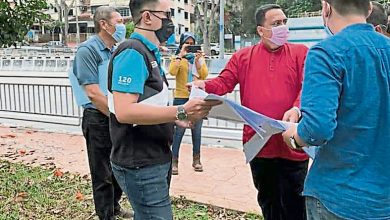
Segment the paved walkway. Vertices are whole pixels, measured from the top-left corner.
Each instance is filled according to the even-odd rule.
[[[179,169],[179,175],[172,178],[171,195],[176,196],[182,195],[191,200],[236,210],[259,213],[260,211],[256,201],[256,191],[252,183],[249,165],[246,165],[242,150],[238,149],[207,147],[202,147],[202,161],[204,168],[204,172],[200,173],[194,172],[191,166],[192,162],[192,154],[190,145],[182,145],[180,154]],[[56,166],[64,171],[85,175],[89,174],[85,145],[83,137],[79,135],[46,132],[26,129],[5,127],[0,125],[0,158],[12,161],[19,161],[27,164],[45,166]]]

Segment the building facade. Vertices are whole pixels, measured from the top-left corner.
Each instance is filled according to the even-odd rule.
[[[194,32],[195,30],[194,17],[195,19],[194,12],[194,4],[196,0],[172,0],[173,6],[171,10],[173,21],[176,27],[175,34],[177,38],[184,32],[188,32],[189,31]]]
[[[54,0],[47,0],[49,7],[46,11],[54,21],[62,20],[64,23],[67,11],[67,15],[69,24],[68,34],[69,42],[75,41],[76,33],[76,23],[78,24],[80,33],[80,42],[86,40],[90,35],[94,34],[94,29],[93,16],[97,8],[104,5],[115,7],[124,18],[127,21],[131,20],[131,14],[129,8],[129,0],[57,0],[60,5],[56,5]],[[183,32],[190,31],[194,32],[195,27],[194,22],[194,0],[172,0],[172,5],[171,12],[173,21],[176,27],[175,34],[176,41],[178,41],[179,37]],[[40,27],[41,34],[48,33],[53,34],[52,30],[48,30],[48,28]],[[54,33],[58,34],[59,30],[58,28]],[[63,13],[58,13],[60,9]],[[61,2],[65,3],[67,5],[61,4]],[[76,14],[78,18],[76,21]]]

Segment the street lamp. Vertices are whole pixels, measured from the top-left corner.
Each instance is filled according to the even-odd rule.
[[[78,14],[78,1],[80,0],[75,0],[75,8],[76,12],[75,10],[76,22],[76,40],[77,46],[80,42],[80,34],[79,29]]]
[[[220,59],[224,59],[225,46],[224,45],[224,14],[225,0],[220,0],[220,20],[219,29],[220,37],[219,35],[220,41],[220,53],[219,57]]]

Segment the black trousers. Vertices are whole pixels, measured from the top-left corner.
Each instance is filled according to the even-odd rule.
[[[94,200],[96,214],[103,220],[110,219],[114,219],[114,214],[118,213],[120,210],[119,200],[121,199],[122,191],[113,175],[110,160],[112,145],[109,132],[109,118],[96,109],[85,109],[83,114],[82,129],[86,142],[89,165],[92,181],[93,196]]]
[[[276,158],[275,159],[259,158],[255,158],[250,163],[254,184],[258,192],[257,200],[262,210],[265,220],[306,220],[306,216],[305,199],[301,194],[303,190],[304,181],[307,173],[308,165],[308,161],[294,161]]]

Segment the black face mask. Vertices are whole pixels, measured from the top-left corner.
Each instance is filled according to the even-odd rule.
[[[156,30],[153,30],[137,27],[136,28],[143,30],[149,31],[153,31],[155,34],[160,43],[165,43],[174,32],[174,29],[175,27],[172,20],[169,18],[161,18],[153,13],[153,12],[150,13],[154,15],[154,16],[158,18],[162,21],[162,25],[160,29]],[[137,25],[141,20],[142,18],[136,23]]]
[[[169,38],[174,32],[174,29],[175,27],[171,19],[165,18],[164,18],[160,20],[162,20],[162,27],[159,29],[155,31],[155,34],[158,39],[160,43],[166,42]]]

